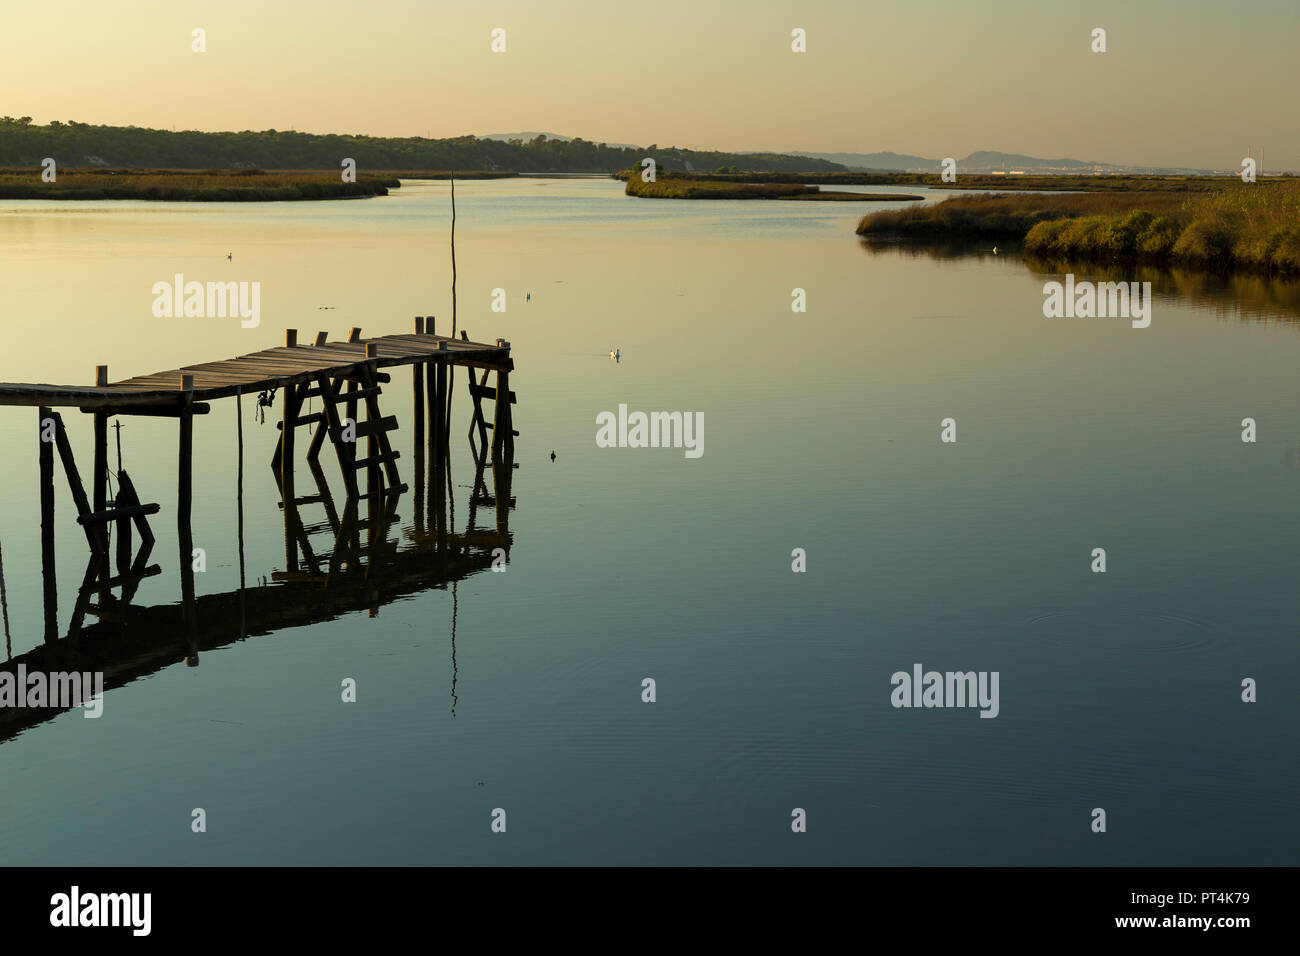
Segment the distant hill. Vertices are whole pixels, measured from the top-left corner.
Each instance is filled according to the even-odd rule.
[[[988,150],[980,150],[956,159],[959,173],[987,173],[1019,171],[1027,174],[1136,173],[1182,174],[1204,174],[1212,171],[1188,168],[1165,168],[1128,166],[1067,158],[1047,159],[1020,154]],[[790,155],[821,159],[840,164],[854,171],[886,171],[937,172],[943,159],[888,152],[862,153],[797,152],[793,150]]]
[[[972,172],[991,172],[1004,169],[1011,170],[1047,169],[1076,172],[1089,170],[1108,165],[1099,163],[1065,158],[1061,159],[1042,159],[1020,154],[1015,154],[984,150],[974,152],[958,160],[958,166]]]
[[[930,171],[939,165],[938,161],[917,156],[887,152],[881,152],[865,154],[857,153],[821,153],[792,151],[790,155],[821,159],[840,164],[851,170],[860,171]]]
[[[539,137],[562,142],[571,142],[574,138],[558,134],[543,132],[520,132],[518,133],[506,133],[481,135],[477,138],[505,142],[514,141],[529,142]],[[606,146],[623,149],[638,149],[637,144],[615,143],[605,143]]]

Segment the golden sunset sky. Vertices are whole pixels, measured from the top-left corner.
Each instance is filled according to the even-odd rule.
[[[431,2],[427,0],[67,0],[55,6],[4,0],[0,8],[0,113],[49,120],[186,129],[295,129],[313,132],[447,136],[540,130],[601,141],[739,150],[878,151],[961,157],[977,148],[1139,165],[1236,168],[1248,149],[1270,169],[1300,169],[1300,88],[1294,44],[1300,33],[1300,4],[1290,0],[1143,0],[939,2],[681,2]],[[1090,52],[1092,28],[1107,29],[1107,53]],[[791,29],[807,31],[807,53],[791,52]],[[506,30],[506,53],[490,52],[491,30]],[[206,30],[207,53],[191,52],[191,30]]]

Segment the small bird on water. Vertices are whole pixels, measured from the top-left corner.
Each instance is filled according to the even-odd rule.
[[[556,454],[554,450],[550,453],[550,458],[553,463],[556,459]]]
[[[233,258],[231,253],[228,253],[227,256],[228,261],[232,261],[232,257]]]

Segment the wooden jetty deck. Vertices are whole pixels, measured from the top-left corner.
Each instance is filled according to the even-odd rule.
[[[501,338],[490,344],[424,333],[388,335],[363,340],[356,328],[347,342],[326,341],[323,332],[311,346],[296,343],[296,330],[288,330],[286,346],[262,350],[247,355],[134,377],[118,382],[88,386],[0,383],[0,405],[63,407],[70,406],[91,410],[120,408],[124,410],[152,406],[179,406],[184,400],[186,376],[191,377],[193,401],[213,400],[306,382],[322,372],[336,378],[363,361],[377,368],[433,362],[493,370],[510,369],[510,345]]]
[[[342,564],[352,568],[364,552],[359,529],[365,528],[373,550],[376,530],[408,485],[401,480],[388,434],[398,428],[397,417],[381,412],[379,400],[391,378],[382,368],[411,365],[414,404],[412,420],[417,526],[422,524],[426,492],[424,481],[427,453],[429,514],[435,516],[434,496],[445,494],[455,367],[465,367],[470,407],[469,441],[481,466],[491,448],[494,473],[504,458],[506,471],[514,467],[513,393],[508,382],[514,367],[509,341],[475,342],[466,335],[436,336],[433,317],[416,316],[413,332],[362,339],[360,328],[352,328],[345,342],[332,341],[321,331],[311,345],[299,344],[296,329],[286,329],[284,346],[110,383],[107,366],[96,366],[91,386],[0,383],[0,405],[38,408],[41,534],[46,644],[56,641],[58,605],[54,555],[54,457],[56,448],[91,555],[70,630],[77,633],[91,593],[98,591],[102,608],[112,587],[121,587],[127,604],[141,578],[160,571],[146,562],[154,540],[147,518],[161,511],[159,504],[140,501],[137,480],[118,469],[116,501],[108,501],[107,424],[112,416],[165,416],[179,419],[176,520],[184,625],[192,632],[197,611],[192,566],[191,497],[194,417],[209,414],[211,401],[248,395],[264,406],[279,392],[282,415],[271,465],[281,493],[285,527],[285,580],[309,579],[330,586]],[[299,497],[295,490],[295,432],[304,426],[313,433],[304,455],[319,486],[322,481],[318,456],[327,439],[335,451],[346,494],[346,521],[340,522],[330,504],[328,524],[338,543],[328,574],[322,574],[298,507],[328,500],[328,493]],[[93,461],[88,496],[64,423],[54,407],[74,407],[94,416]],[[117,575],[110,573],[110,540],[115,534]],[[236,416],[240,462],[243,456],[242,415]],[[322,411],[303,413],[308,399],[319,398]],[[493,402],[491,422],[484,415],[483,401]],[[242,464],[239,519],[242,539]],[[360,519],[360,503],[365,502],[369,517]],[[133,532],[139,536],[140,549],[133,549]],[[300,572],[300,555],[311,570]],[[359,457],[357,447],[364,439],[365,453]]]

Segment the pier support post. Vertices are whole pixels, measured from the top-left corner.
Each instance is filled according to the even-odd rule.
[[[413,447],[415,474],[414,481],[415,497],[415,523],[417,530],[422,531],[424,527],[425,450],[424,445],[424,403],[425,363],[417,362],[412,365],[413,403]],[[425,317],[414,317],[415,334],[424,334],[425,326]]]
[[[192,494],[193,422],[193,376],[182,374],[182,388],[185,393],[179,415],[177,523],[182,594],[182,619],[186,638],[189,644],[190,655],[186,662],[192,666],[197,663],[197,623],[193,562],[193,542],[191,518]]]
[[[494,416],[492,446],[492,455],[494,459],[504,450],[510,458],[513,454],[512,430],[509,393],[509,374],[503,369],[498,369],[496,375],[496,393],[494,405]]]
[[[430,378],[432,387],[429,396],[429,414],[430,446],[433,457],[433,470],[441,471],[445,462],[444,450],[445,444],[443,438],[444,432],[446,392],[447,385],[446,374],[446,360],[441,358],[430,361]]]
[[[281,431],[280,482],[283,501],[283,511],[285,522],[285,551],[286,571],[292,572],[298,569],[296,538],[294,534],[294,511],[296,499],[294,476],[295,448],[295,424],[299,405],[297,385],[288,384],[283,387],[283,402]]]
[[[92,505],[94,513],[102,513],[107,507],[107,483],[108,473],[107,450],[107,439],[108,415],[102,411],[96,411],[93,415],[93,446]],[[96,567],[96,578],[105,581],[110,577],[108,558],[106,553]],[[106,387],[108,383],[108,369],[106,365],[96,366],[95,383],[97,387]],[[105,608],[110,597],[110,591],[106,588],[101,588],[98,592],[101,611]]]
[[[509,515],[512,495],[511,491],[514,465],[508,457],[504,460],[494,455],[492,465],[495,505],[496,531],[498,535],[509,535]]]
[[[38,409],[39,473],[41,516],[41,541],[44,614],[44,643],[53,643],[58,637],[58,609],[54,522],[54,451],[52,409],[43,406]],[[46,441],[47,423],[50,440]]]
[[[446,461],[445,450],[445,398],[447,386],[446,358],[438,358],[429,361],[428,423],[431,454],[429,511],[434,532],[440,537],[445,534],[446,527],[445,508]]]
[[[106,495],[108,466],[107,461],[107,433],[108,415],[101,410],[93,413],[93,458],[92,499],[94,512],[99,513],[106,509]],[[104,365],[96,366],[95,381],[96,387],[106,387],[108,383],[108,367]]]

